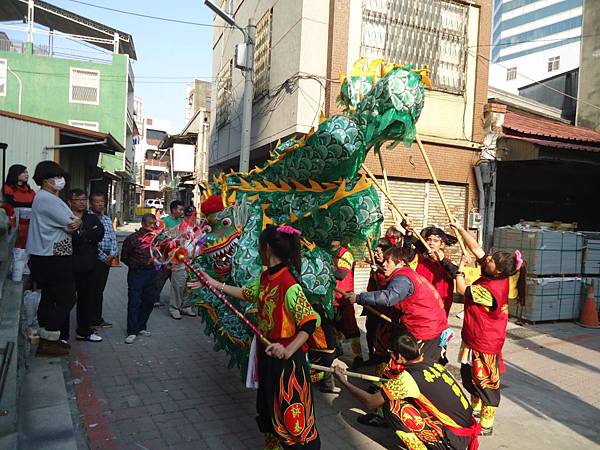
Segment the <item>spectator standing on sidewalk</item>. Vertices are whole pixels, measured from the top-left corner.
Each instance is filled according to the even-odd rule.
[[[93,287],[92,326],[98,328],[109,328],[113,325],[105,321],[103,317],[103,295],[109,275],[110,268],[114,262],[118,262],[118,247],[116,234],[113,227],[111,218],[104,213],[106,202],[104,193],[92,193],[89,198],[91,211],[95,214],[102,224],[104,229],[104,235],[102,239],[98,244],[98,254],[90,281]]]
[[[188,316],[195,317],[196,313],[193,309],[188,299],[186,282],[187,280],[187,273],[183,264],[175,264],[170,272],[171,288],[169,299],[169,314],[173,319],[180,320],[183,314]],[[163,219],[164,227],[170,229],[178,227],[182,224],[185,210],[182,201],[176,200],[169,203],[170,215]],[[162,286],[157,286],[157,288],[162,290]]]
[[[166,229],[167,228],[173,228],[177,226],[181,223],[184,216],[184,207],[182,202],[178,200],[173,200],[169,206],[170,214],[161,219]],[[161,307],[160,296],[162,291],[167,280],[171,279],[172,274],[170,269],[163,267],[158,272],[156,282],[157,282],[156,297],[154,304],[155,307]],[[182,317],[179,313],[179,319]]]
[[[104,227],[96,215],[87,210],[87,195],[82,189],[73,189],[69,191],[68,198],[69,205],[74,215],[82,220],[82,225],[72,234],[73,244],[73,264],[77,296],[77,339],[92,342],[102,342],[102,337],[95,333],[92,327],[92,320],[94,312],[94,290],[91,282],[98,255],[98,244],[104,236]],[[63,330],[64,335],[69,336],[69,320],[67,320]]]
[[[40,343],[36,354],[43,356],[57,356],[69,354],[70,345],[65,341],[61,343],[61,331],[76,300],[76,294],[72,256],[73,252],[71,234],[81,226],[82,220],[74,215],[65,202],[58,197],[59,193],[65,186],[66,173],[62,167],[53,161],[41,161],[36,167],[33,178],[36,183],[41,187],[32,204],[32,216],[29,228],[26,249],[31,256],[30,263],[33,281],[37,282],[41,290],[41,299],[38,308],[38,320],[40,327]]]
[[[3,188],[4,203],[3,206],[9,216],[15,216],[18,226],[18,233],[13,252],[14,257],[13,264],[13,280],[19,281],[23,274],[30,274],[27,265],[28,257],[26,249],[28,230],[32,212],[31,211],[32,204],[35,197],[35,193],[28,184],[29,176],[27,169],[24,165],[16,164],[9,168]]]
[[[131,344],[136,340],[137,335],[148,336],[152,334],[146,330],[148,320],[153,308],[153,302],[156,296],[156,273],[154,262],[151,256],[149,243],[144,239],[149,233],[153,233],[156,227],[156,217],[152,214],[144,214],[141,220],[141,228],[126,238],[122,246],[121,259],[129,268],[127,277],[128,287],[127,332],[125,343]]]

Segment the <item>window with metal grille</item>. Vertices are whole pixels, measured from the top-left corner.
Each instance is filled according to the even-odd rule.
[[[401,64],[411,64],[417,67],[429,66],[431,72],[431,76],[434,89],[456,93],[461,93],[465,90],[467,42],[468,6],[448,0],[363,0],[362,11],[361,55],[371,59],[382,58],[389,62]]]
[[[100,71],[77,68],[71,68],[70,73],[70,96],[69,101],[72,103],[99,104],[100,76]]]
[[[555,71],[559,69],[560,65],[560,56],[555,56],[557,57],[552,57],[548,59],[548,72]]]
[[[97,122],[86,121],[80,120],[69,120],[69,125],[76,127],[94,131],[99,131],[99,123]]]
[[[270,69],[271,39],[272,21],[272,8],[259,20],[256,26],[256,35],[254,59],[254,99],[258,99],[269,93]]]
[[[5,59],[0,59],[0,96],[6,96],[7,86],[7,60]]]
[[[231,106],[232,86],[232,79],[233,61],[231,58],[220,70],[217,77],[217,101],[216,124],[218,128],[226,124],[229,120]]]
[[[516,80],[517,71],[517,68],[515,67],[511,67],[513,68],[507,68],[506,77],[506,81]]]

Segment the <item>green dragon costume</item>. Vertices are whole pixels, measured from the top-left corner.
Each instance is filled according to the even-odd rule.
[[[276,146],[265,164],[246,173],[221,174],[209,185],[212,207],[205,210],[211,230],[206,237],[201,256],[194,259],[193,264],[206,270],[218,279],[237,286],[247,286],[260,275],[263,269],[258,252],[258,238],[265,226],[289,224],[302,231],[303,245],[303,260],[300,278],[306,295],[312,303],[320,303],[325,313],[331,315],[334,285],[332,257],[329,251],[332,238],[341,238],[352,251],[362,254],[368,239],[375,241],[379,236],[383,217],[377,192],[366,177],[358,173],[370,147],[379,148],[385,141],[402,142],[409,146],[415,136],[415,124],[423,108],[424,86],[428,82],[426,71],[416,71],[410,66],[388,65],[379,60],[369,63],[362,59],[355,64],[350,76],[342,80],[339,100],[344,112],[321,122],[318,128],[300,139],[292,139]],[[231,356],[230,367],[236,365],[245,373],[252,333],[205,287],[192,292],[205,326],[205,332],[214,336],[216,350],[224,350]],[[254,311],[253,306],[229,300],[252,320]]]

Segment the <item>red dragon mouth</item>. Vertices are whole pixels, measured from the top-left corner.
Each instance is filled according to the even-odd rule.
[[[214,262],[214,268],[217,273],[228,273],[231,267],[231,258],[236,248],[239,237],[239,233],[235,232],[225,238],[217,242],[211,246],[203,249],[202,254],[209,256]]]

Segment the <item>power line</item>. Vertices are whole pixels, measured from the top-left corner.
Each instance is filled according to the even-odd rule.
[[[196,80],[209,80],[210,83],[216,78],[210,77],[203,77],[199,76],[193,77],[178,77],[164,76],[143,75],[139,76],[134,76],[134,80],[136,83],[149,84],[188,84]],[[55,73],[49,72],[31,71],[19,69],[11,69],[15,72],[20,73],[39,75],[51,76],[63,78],[69,78],[71,73]],[[125,82],[128,78],[118,75],[101,75],[100,77],[101,81],[112,82]]]
[[[177,23],[196,26],[204,27],[219,28],[233,28],[228,26],[222,25],[216,25],[189,21],[178,19],[161,17],[144,14],[131,11],[122,10],[98,5],[78,0],[65,0],[70,2],[84,5],[99,9],[106,10],[123,14],[135,16],[150,19],[168,22]]]
[[[534,83],[544,87],[548,89],[565,97],[569,98],[598,110],[600,111],[600,106],[598,106],[561,91],[553,87],[535,79],[527,76],[522,73],[517,71],[516,73],[522,77]],[[509,68],[499,63],[494,63],[488,58],[484,56],[479,54],[475,54],[475,56],[480,57],[488,63],[488,68],[490,63],[495,64],[507,70],[510,69]],[[471,51],[468,52],[471,53]]]
[[[468,46],[468,48],[490,47],[494,47],[516,45],[526,43],[549,42],[557,42],[577,37],[582,38],[580,39],[591,37],[595,37],[600,36],[600,33],[593,33],[595,34],[582,35],[578,36],[574,36],[566,38],[557,38],[545,39],[527,40],[503,43],[501,44],[480,44]]]

